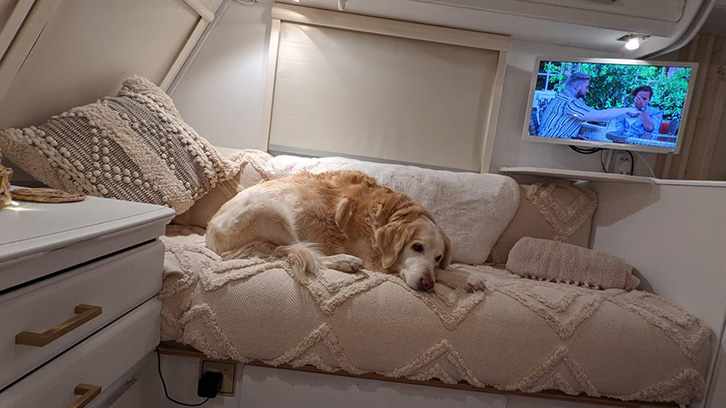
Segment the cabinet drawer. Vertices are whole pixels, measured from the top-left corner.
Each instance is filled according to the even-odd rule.
[[[163,243],[155,241],[86,265],[0,296],[0,385],[1,389],[49,360],[55,356],[155,295],[162,286]],[[38,344],[38,335],[45,332],[56,334],[51,336],[45,336],[45,345]],[[85,309],[78,305],[89,305],[102,308],[99,316],[97,308]],[[67,323],[78,327],[61,327]],[[23,338],[17,339],[17,335],[24,332]],[[16,344],[29,342],[37,345]],[[60,332],[51,330],[61,328]]]
[[[0,408],[44,407],[45,408],[66,407],[78,399],[79,395],[74,395],[74,389],[80,384],[89,384],[101,387],[101,393],[151,351],[159,343],[161,300],[152,299],[91,337],[82,342],[12,386],[0,393]]]

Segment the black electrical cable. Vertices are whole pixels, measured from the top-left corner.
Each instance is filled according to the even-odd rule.
[[[208,397],[200,403],[196,404],[189,404],[180,402],[175,400],[169,396],[165,382],[162,374],[161,367],[160,353],[157,345],[156,351],[157,355],[158,371],[163,387],[165,394],[167,399],[177,404],[184,406],[195,407],[200,406],[206,403],[209,399]]]
[[[626,152],[630,155],[631,159],[631,168],[630,175],[634,175],[634,163],[635,163],[633,154],[629,151],[626,150]]]
[[[588,149],[582,148],[575,146],[570,145],[569,147],[576,152],[582,154],[593,154],[598,152],[602,150],[603,149],[597,148],[590,148]]]
[[[603,159],[603,152],[606,150],[604,149],[600,149],[600,162],[602,169],[604,173],[608,173],[608,172],[605,166]]]

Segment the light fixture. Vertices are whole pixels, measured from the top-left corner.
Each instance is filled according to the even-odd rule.
[[[633,37],[627,41],[625,45],[625,48],[629,50],[634,50],[640,47],[640,39],[637,37]]]
[[[639,48],[642,41],[643,41],[650,37],[646,35],[636,34],[628,34],[621,37],[616,40],[625,42],[625,48],[628,50],[635,50]]]

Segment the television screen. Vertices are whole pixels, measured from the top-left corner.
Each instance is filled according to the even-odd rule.
[[[697,64],[615,59],[562,60],[538,58],[536,65],[536,73],[533,79],[523,138],[529,140],[578,146],[647,151],[662,153],[677,153],[683,140],[689,99],[693,90]]]

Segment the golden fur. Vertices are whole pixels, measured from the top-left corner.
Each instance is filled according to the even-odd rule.
[[[333,171],[319,174],[304,172],[280,179],[272,180],[244,190],[224,205],[210,221],[206,241],[208,247],[226,258],[245,256],[287,256],[296,269],[312,271],[322,266],[353,272],[362,266],[370,270],[401,274],[409,285],[418,290],[430,290],[433,286],[435,268],[446,269],[450,262],[450,243],[427,210],[409,197],[377,184],[375,179],[363,173],[354,171]],[[359,258],[362,262],[340,255],[331,261],[324,256],[332,257],[337,254],[346,254]],[[419,246],[410,247],[412,241]]]

